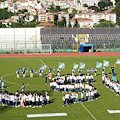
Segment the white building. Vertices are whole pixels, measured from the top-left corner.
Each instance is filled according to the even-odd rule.
[[[113,21],[111,22],[116,23],[116,14],[114,13],[77,13],[76,15],[75,13],[75,18],[85,18],[92,19],[94,24],[97,23],[99,23],[99,20],[103,19]]]
[[[92,19],[84,18],[76,18],[78,19],[72,18],[74,19],[70,19],[70,23],[72,27],[74,26],[76,19],[78,23],[80,28],[92,28],[94,24]]]
[[[99,0],[80,0],[80,2],[82,5],[87,4],[88,6],[92,6],[96,5],[101,1]]]

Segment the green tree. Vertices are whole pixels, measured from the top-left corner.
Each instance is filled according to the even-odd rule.
[[[101,11],[104,10],[106,5],[105,2],[101,1],[98,3],[98,5]]]
[[[87,4],[83,4],[84,7],[88,7],[88,5]]]
[[[61,10],[60,6],[56,6],[56,10],[57,12],[60,11],[61,11]]]
[[[7,9],[8,8],[3,8],[5,9],[0,9],[0,19],[5,19],[9,18],[14,15],[12,12],[8,12]]]
[[[61,9],[61,11],[65,12],[69,12],[68,11],[69,8],[63,8],[65,9]]]
[[[15,28],[13,27],[17,28],[21,28],[25,26],[21,23],[12,23],[11,28]]]
[[[4,24],[0,23],[0,28],[6,28],[6,26]]]
[[[66,18],[64,17],[62,17],[62,21],[60,21],[60,27],[65,27],[66,25]]]
[[[79,27],[79,24],[76,18],[75,22],[74,27]]]
[[[95,11],[96,12],[98,12],[98,7],[96,6],[89,6],[88,9],[91,9]]]
[[[115,27],[115,24],[110,21],[102,19],[98,22],[100,23],[95,26],[98,27],[110,27],[108,26],[112,27]]]
[[[77,12],[77,10],[75,9],[74,10],[73,8],[72,13],[74,16]]]
[[[69,20],[68,27],[72,27],[70,22]]]

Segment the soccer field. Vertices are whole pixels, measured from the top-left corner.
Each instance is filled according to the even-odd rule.
[[[93,79],[97,81],[91,84],[96,87],[100,96],[96,99],[93,101],[81,103],[81,102],[73,104],[72,105],[63,107],[63,103],[62,98],[65,93],[53,91],[50,91],[50,86],[49,84],[45,85],[45,79],[44,77],[45,73],[49,71],[48,67],[49,68],[53,68],[55,69],[54,74],[57,74],[58,63],[61,62],[65,63],[65,69],[61,69],[61,75],[70,74],[72,73],[73,65],[75,63],[79,64],[81,62],[85,63],[86,68],[82,70],[82,73],[85,74],[87,73],[87,68],[91,69],[91,67],[95,68],[96,64],[96,62],[102,62],[103,64],[103,60],[106,60],[110,62],[110,66],[105,68],[105,73],[112,78],[112,76],[110,73],[110,67],[115,64],[116,60],[119,59],[119,56],[103,56],[105,57],[99,56],[83,56],[79,57],[48,57],[20,58],[0,58],[0,76],[5,82],[5,86],[10,86],[5,89],[6,90],[14,93],[18,90],[21,91],[21,83],[25,83],[26,87],[25,88],[25,93],[31,92],[42,93],[44,94],[47,89],[49,90],[49,94],[51,103],[41,108],[40,107],[30,108],[24,108],[20,107],[16,108],[3,106],[0,106],[0,120],[25,120],[29,119],[34,120],[32,119],[38,120],[36,119],[47,120],[80,120],[114,120],[119,120],[120,118],[120,113],[116,114],[109,114],[106,109],[115,110],[120,110],[120,106],[119,104],[120,100],[120,96],[118,96],[105,87],[106,86],[102,84],[102,75],[101,77],[102,69],[98,68],[97,76]],[[67,116],[63,117],[56,117],[36,118],[27,118],[27,114],[43,114],[46,113],[67,113]],[[34,77],[32,78],[29,77],[29,72],[32,67],[34,71],[38,71],[39,69],[41,64],[45,64],[47,65],[47,69],[43,71],[43,77],[41,78],[38,77],[38,74],[34,74]],[[22,77],[22,73],[20,73],[20,77],[18,80],[16,77],[16,70],[22,67],[28,67],[28,71],[25,78]],[[116,65],[115,70],[116,76],[120,81],[120,65]],[[78,75],[78,70],[76,70],[75,74]],[[80,95],[79,93],[79,97],[80,99]],[[92,73],[93,75],[93,72],[89,72]]]

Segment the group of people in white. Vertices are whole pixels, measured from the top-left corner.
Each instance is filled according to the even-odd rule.
[[[118,97],[120,93],[120,85],[118,80],[115,75],[114,77],[113,75],[112,79],[104,74],[102,76],[102,83],[106,85],[106,87],[110,89],[110,91],[116,92],[115,93]]]
[[[90,84],[85,84],[84,89],[82,89],[82,91],[80,93],[81,97],[80,101],[83,102],[88,101],[86,102],[93,101],[95,98],[96,100],[99,96],[99,95],[96,88],[94,87]],[[68,105],[69,107],[70,104],[79,102],[78,95],[79,92],[75,92],[77,91],[73,92],[72,91],[71,96],[69,92],[66,92],[68,93],[64,95],[63,98],[63,106]]]
[[[81,102],[88,101],[92,101],[98,97],[99,95],[96,88],[90,84],[91,80],[93,83],[93,75],[85,75],[75,76],[69,75],[65,75],[63,76],[56,76],[50,84],[50,90],[54,91],[63,92],[67,92],[67,94],[63,96],[63,106],[65,105],[69,105],[71,103],[75,103],[79,102],[78,95],[80,92],[81,96]],[[70,94],[71,92],[71,96]]]
[[[39,94],[35,93],[31,94],[33,93],[28,93],[26,94],[21,92],[20,94],[18,90],[16,93],[10,93],[7,91],[2,92],[1,90],[0,95],[0,105],[5,106],[20,107],[31,107],[33,108],[38,107],[42,107],[47,104],[49,104],[49,98],[48,91],[45,92],[45,96],[44,97],[41,93]]]

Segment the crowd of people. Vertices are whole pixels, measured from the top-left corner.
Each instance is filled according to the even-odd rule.
[[[45,96],[44,97],[41,93],[39,94],[35,93],[31,94],[33,93],[27,93],[19,92],[18,89],[16,93],[9,93],[9,92],[5,90],[3,93],[1,90],[0,95],[0,105],[5,106],[20,107],[31,107],[33,108],[38,107],[42,107],[47,104],[49,104],[49,98],[48,91],[45,92]]]
[[[99,95],[96,88],[91,85],[90,84],[90,88],[91,89],[87,88],[82,89],[82,92],[80,92],[81,98],[80,100],[78,98],[79,92],[72,92],[70,96],[70,94],[68,91],[67,94],[66,93],[63,97],[63,106],[68,105],[68,106],[73,103],[78,103],[80,101],[83,103],[83,102],[88,101],[86,102],[93,101],[95,98],[96,100],[99,96]],[[88,86],[88,84],[85,85]]]
[[[104,74],[103,73],[102,80],[102,84],[105,84],[107,88],[111,89],[109,90],[115,92],[115,93],[118,97],[120,93],[120,85],[118,80],[115,75],[114,77],[113,75],[112,79]]]
[[[80,92],[81,98],[81,102],[83,102],[88,101],[86,102],[92,101],[98,97],[99,95],[96,88],[89,83],[92,82],[93,82],[93,75],[91,75],[85,74],[87,75],[72,76],[72,75],[56,76],[50,84],[50,90],[55,91],[62,92],[66,92],[68,93],[63,96],[63,106],[67,105],[69,106],[70,104],[79,102],[78,96]]]

